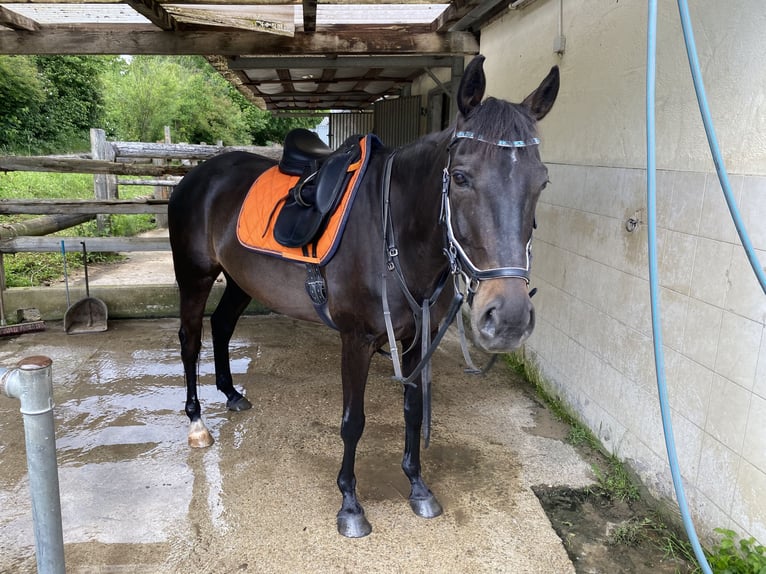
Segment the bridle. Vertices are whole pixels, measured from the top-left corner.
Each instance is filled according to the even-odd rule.
[[[496,354],[485,369],[478,369],[474,366],[467,349],[460,310],[465,299],[470,306],[481,281],[499,278],[520,278],[529,286],[531,261],[531,236],[527,244],[524,267],[515,266],[481,269],[474,264],[455,235],[451,220],[450,191],[451,176],[449,170],[451,162],[450,150],[461,139],[470,139],[498,147],[511,149],[513,162],[517,161],[516,149],[540,144],[540,140],[536,137],[529,140],[489,140],[474,132],[456,130],[447,148],[447,164],[443,170],[440,221],[445,230],[445,245],[444,250],[449,262],[448,272],[442,274],[433,293],[420,304],[415,299],[407,286],[399,261],[399,250],[396,245],[390,208],[390,190],[392,166],[397,150],[390,154],[386,160],[383,172],[382,190],[383,218],[383,236],[388,272],[394,275],[413,313],[416,329],[412,346],[403,353],[409,352],[421,340],[421,361],[406,378],[402,374],[401,365],[387,296],[387,274],[382,274],[382,302],[391,358],[395,374],[394,378],[404,385],[415,386],[414,380],[422,374],[423,412],[423,433],[427,447],[430,434],[430,359],[451,323],[458,317],[458,325],[463,353],[471,372],[485,372],[495,362]],[[430,309],[437,301],[450,274],[453,278],[455,294],[442,325],[431,341]],[[465,295],[460,284],[462,280],[465,284]]]
[[[498,147],[512,149],[512,162],[517,162],[516,149],[540,144],[539,138],[532,138],[528,141],[520,140],[488,140],[482,136],[469,131],[456,131],[448,147],[448,152],[447,164],[444,169],[442,179],[441,212],[440,221],[445,226],[446,234],[446,244],[445,252],[448,258],[453,275],[460,274],[465,280],[469,306],[480,282],[484,280],[500,278],[520,278],[529,286],[532,254],[531,249],[532,237],[528,240],[525,251],[525,262],[524,267],[510,266],[485,269],[479,269],[471,260],[455,235],[452,224],[450,201],[450,188],[451,176],[449,170],[451,162],[451,155],[449,151],[460,139],[470,139]]]

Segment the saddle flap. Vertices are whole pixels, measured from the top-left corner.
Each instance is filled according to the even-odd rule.
[[[353,146],[339,150],[325,161],[317,175],[313,203],[317,210],[323,213],[328,213],[337,205],[337,201],[346,186],[349,175],[349,167],[358,160],[361,152],[357,141]]]
[[[303,207],[293,201],[283,206],[274,225],[274,237],[277,242],[286,247],[294,248],[303,246],[310,242],[317,234],[326,215],[311,207]]]

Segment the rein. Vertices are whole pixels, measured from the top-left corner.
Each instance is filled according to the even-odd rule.
[[[488,365],[482,369],[475,367],[468,352],[463,323],[460,311],[465,299],[470,306],[481,281],[498,278],[520,278],[529,284],[531,260],[531,237],[526,246],[526,259],[524,267],[512,266],[487,269],[480,269],[471,260],[456,237],[452,226],[449,193],[451,177],[449,171],[451,157],[448,150],[460,139],[471,139],[498,147],[511,149],[513,162],[517,161],[516,148],[538,145],[540,141],[537,137],[527,141],[496,140],[492,141],[468,131],[456,131],[447,147],[448,155],[442,178],[441,208],[439,221],[445,228],[445,243],[444,252],[450,264],[440,278],[431,296],[418,303],[408,287],[398,258],[399,250],[396,245],[390,209],[391,172],[397,151],[392,152],[386,159],[382,182],[382,228],[388,272],[394,275],[413,313],[416,329],[412,345],[403,355],[413,349],[419,338],[421,343],[421,361],[405,379],[403,375],[388,299],[386,273],[382,274],[382,304],[395,380],[404,385],[415,387],[415,379],[422,374],[421,385],[423,400],[423,434],[425,446],[429,445],[431,420],[431,379],[430,360],[452,322],[457,318],[462,351],[468,366],[467,372],[478,374],[486,372],[494,363],[497,357],[493,355]],[[436,303],[446,284],[449,274],[453,277],[455,294],[442,324],[435,336],[431,341],[430,309]],[[460,286],[461,278],[465,284],[465,295]]]

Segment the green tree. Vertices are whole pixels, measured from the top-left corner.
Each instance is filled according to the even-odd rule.
[[[139,56],[128,59],[109,56],[0,56],[0,149],[14,153],[41,153],[77,151],[88,148],[89,127],[104,127],[111,137],[127,140],[156,141],[164,138],[164,126],[171,126],[174,140],[194,143],[223,141],[227,145],[254,143],[260,145],[281,142],[292,127],[314,127],[317,122],[313,119],[277,118],[255,106],[210,66],[204,58],[193,56],[173,57]]]
[[[230,97],[229,84],[213,70],[204,59],[197,57],[162,57],[138,56],[111,69],[105,81],[108,125],[109,131],[121,138],[142,141],[157,141],[163,138],[164,126],[170,126],[175,140],[196,143],[203,141],[211,143],[221,140],[226,144],[241,144],[250,143],[248,124],[241,108]]]
[[[213,143],[221,141],[227,144],[250,144],[249,128],[245,112],[232,97],[230,84],[202,60],[206,67],[190,75],[184,85],[179,110],[179,121],[175,128],[180,137],[188,141]]]
[[[100,123],[104,113],[101,82],[102,72],[114,58],[106,57],[81,56],[37,56],[35,60],[47,94],[44,112],[44,123],[40,135],[43,140],[51,142],[57,150],[89,149],[89,130]]]
[[[100,76],[103,68],[109,60],[101,57],[62,56],[0,56],[0,147],[10,151],[32,153],[56,151],[63,152],[88,148],[88,128],[99,122],[102,113]]]
[[[114,135],[127,140],[148,142],[162,140],[164,126],[171,124],[178,115],[177,109],[181,91],[182,71],[179,66],[163,59],[141,56],[137,56],[128,61],[120,61],[109,69],[104,80],[104,98],[106,109],[106,128]]]
[[[276,118],[255,106],[210,66],[204,58],[193,56],[172,57],[138,56],[111,68],[104,82],[107,113],[107,130],[117,137],[140,141],[155,141],[163,139],[163,126],[170,125],[175,141],[214,143],[220,141],[227,145],[255,143],[261,145],[282,141],[291,127],[314,127],[317,120]]]
[[[15,150],[30,149],[37,132],[37,118],[46,97],[42,82],[38,76],[37,68],[31,58],[22,56],[0,56],[0,149],[11,151]]]

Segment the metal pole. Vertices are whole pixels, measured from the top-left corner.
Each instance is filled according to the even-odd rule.
[[[21,360],[14,369],[0,369],[0,391],[9,397],[20,399],[25,432],[26,449],[33,518],[38,574],[65,574],[65,569],[62,522],[56,454],[53,409],[52,360],[44,356],[32,356]]]

